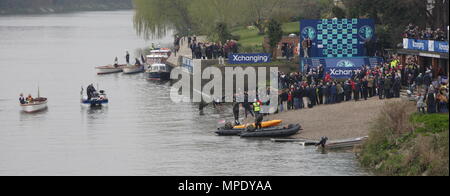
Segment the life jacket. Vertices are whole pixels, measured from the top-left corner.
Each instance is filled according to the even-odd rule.
[[[255,112],[260,112],[261,110],[261,104],[259,102],[255,102],[254,104],[253,102],[253,108]]]

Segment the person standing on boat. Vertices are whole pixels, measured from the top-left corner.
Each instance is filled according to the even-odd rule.
[[[261,110],[261,104],[256,98],[253,104],[253,110],[256,117],[256,114],[259,114]]]
[[[247,91],[245,91],[244,94],[244,101],[243,106],[245,110],[245,118],[247,118],[248,114],[249,112],[250,114],[250,115],[254,117],[254,114],[252,110],[251,109],[251,105],[249,101],[249,97]]]
[[[135,66],[141,66],[141,63],[139,59],[137,58],[135,58]]]
[[[25,98],[24,98],[22,93],[21,92],[19,99],[20,104],[26,104]]]
[[[96,91],[96,90],[93,85],[94,84],[90,84],[87,88],[86,90],[88,98],[88,100],[92,100],[91,99]]]
[[[143,54],[141,54],[141,60],[142,64],[145,64],[146,61],[145,58]]]
[[[255,99],[255,102],[253,104],[253,108],[255,116],[255,126],[257,130],[262,129],[262,124],[261,124],[263,120],[263,115],[259,112],[261,112],[261,103],[260,101]]]
[[[114,62],[114,67],[116,67],[117,69],[118,65],[118,57],[115,57]]]
[[[130,64],[130,55],[128,51],[126,51],[126,57],[125,55],[126,61],[127,62],[125,63]]]
[[[239,118],[240,107],[240,103],[238,102],[234,102],[233,107],[233,113],[235,120],[235,125],[240,125]]]

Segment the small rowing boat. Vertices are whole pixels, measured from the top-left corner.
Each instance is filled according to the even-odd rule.
[[[43,97],[37,97],[39,98],[34,98],[33,101],[30,102],[25,104],[21,104],[22,110],[27,113],[33,113],[41,111],[47,109],[47,105],[48,99]]]
[[[123,67],[123,73],[126,74],[133,74],[140,73],[145,71],[145,66],[143,65],[135,65],[131,66],[127,66]]]
[[[348,149],[361,144],[369,138],[367,137],[359,137],[361,138],[356,138],[344,140],[335,141],[327,142],[326,141],[325,145],[318,145],[319,148],[324,149],[331,150]]]
[[[44,97],[40,97],[40,90],[38,86],[38,97],[36,98],[31,98],[31,94],[30,96],[30,100],[26,101],[23,99],[22,100],[20,105],[23,111],[27,113],[33,113],[41,111],[47,109],[47,105],[48,99]],[[22,95],[21,93],[21,97],[23,98]]]
[[[123,71],[123,68],[127,66],[128,65],[116,65],[118,66],[112,65],[108,65],[104,66],[99,66],[95,68],[98,75],[102,75],[115,73],[119,73]]]

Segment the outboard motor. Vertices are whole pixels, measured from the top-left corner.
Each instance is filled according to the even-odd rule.
[[[326,137],[322,137],[319,143],[316,144],[316,146],[322,146],[320,147],[325,148],[326,142],[327,144],[328,138]]]

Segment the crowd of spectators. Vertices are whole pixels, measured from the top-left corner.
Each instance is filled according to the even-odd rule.
[[[344,102],[366,100],[372,97],[377,97],[380,99],[400,98],[403,87],[411,98],[417,98],[418,106],[425,106],[427,113],[434,113],[439,112],[444,113],[448,113],[448,79],[442,71],[433,70],[428,66],[419,66],[415,57],[410,57],[405,66],[401,64],[397,57],[393,57],[391,61],[380,66],[371,68],[366,66],[354,71],[351,78],[345,80],[341,79],[333,79],[329,73],[325,72],[323,66],[315,67],[305,66],[305,73],[296,72],[287,74],[280,72],[279,77],[280,92],[279,97],[279,113],[288,110],[297,110],[305,108],[312,108],[318,105],[327,104],[334,104]]]
[[[228,40],[223,44],[219,42],[217,43],[207,42],[203,43],[197,41],[196,37],[188,37],[188,43],[192,53],[192,57],[195,59],[217,59],[224,58],[222,59],[228,58],[229,54],[236,53],[238,53],[238,45],[236,41],[234,40]]]
[[[442,29],[438,28],[436,30],[432,30],[431,28],[424,29],[420,29],[419,27],[412,24],[409,24],[405,30],[403,34],[403,37],[406,38],[414,39],[431,40],[443,41],[447,40],[447,36],[445,32]]]

